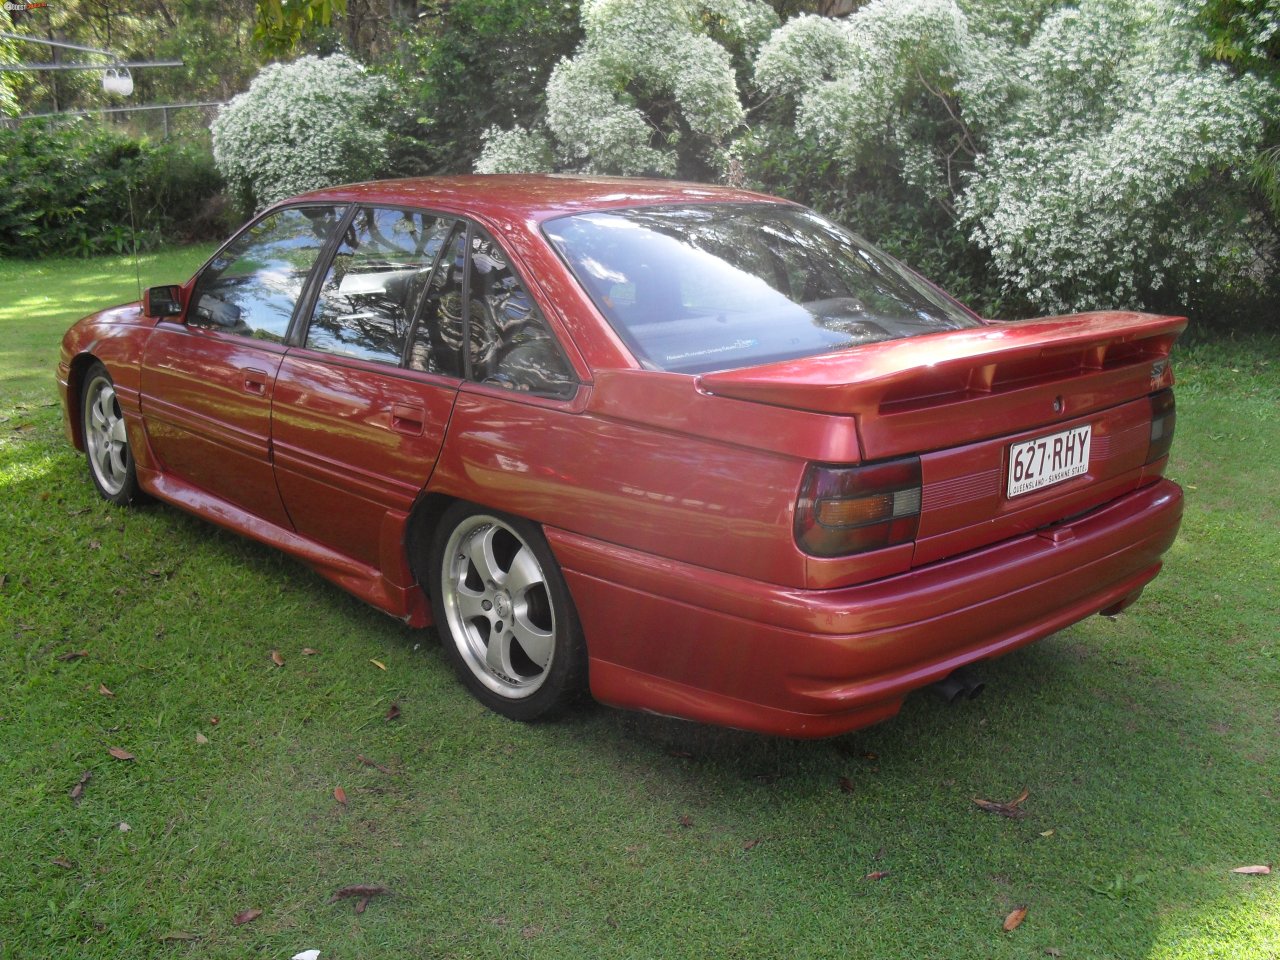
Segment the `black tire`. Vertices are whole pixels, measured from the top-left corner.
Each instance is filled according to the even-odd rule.
[[[102,363],[95,361],[85,373],[80,398],[81,425],[91,478],[99,494],[106,500],[121,507],[146,499],[138,485],[134,459],[129,444],[124,419],[110,374]]]
[[[560,570],[538,526],[524,519],[458,502],[445,511],[433,535],[428,564],[429,588],[437,632],[461,682],[488,708],[510,719],[527,722],[554,717],[578,699],[585,689],[587,673],[586,648],[577,614]]]

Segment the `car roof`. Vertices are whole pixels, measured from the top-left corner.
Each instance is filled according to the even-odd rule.
[[[497,174],[387,180],[337,186],[307,193],[288,202],[307,200],[393,204],[539,222],[569,214],[626,207],[694,203],[787,202],[764,194],[728,187],[665,180],[555,174]]]

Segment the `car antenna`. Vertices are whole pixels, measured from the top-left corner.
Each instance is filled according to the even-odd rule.
[[[136,280],[138,292],[138,300],[142,302],[143,294],[140,273],[136,227],[132,187],[126,180],[126,187],[128,198],[130,216],[131,238]]]

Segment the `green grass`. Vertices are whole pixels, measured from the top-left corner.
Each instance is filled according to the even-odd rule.
[[[1231,867],[1280,860],[1280,601],[1280,349],[1274,339],[1200,345],[1179,357],[1179,426],[1171,473],[1187,487],[1188,516],[1164,572],[1132,611],[1116,623],[1097,618],[987,666],[987,693],[957,708],[917,695],[894,721],[828,742],[786,742],[595,707],[553,725],[520,726],[483,711],[452,678],[430,633],[411,631],[354,600],[290,560],[166,507],[116,510],[99,502],[51,404],[57,341],[67,323],[90,308],[137,296],[130,259],[0,264],[0,958],[286,957],[316,947],[324,959],[453,957],[799,957],[1071,958],[1273,960],[1280,952],[1280,878],[1231,875]],[[182,279],[209,250],[173,250],[145,261],[143,283]],[[330,894],[357,882],[390,888],[360,915]],[[972,798],[1011,799],[1027,788],[1025,820],[983,814]],[[1001,922],[1014,907],[1027,906],[1026,922],[1008,934]],[[77,803],[68,794],[84,772],[92,773]],[[239,927],[232,918],[253,907],[263,915]],[[112,759],[111,746],[133,752],[134,761]]]

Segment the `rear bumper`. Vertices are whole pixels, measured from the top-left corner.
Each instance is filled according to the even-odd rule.
[[[1181,489],[1164,479],[1065,524],[869,584],[829,590],[787,588],[723,574],[552,529],[546,534],[563,569],[589,641],[591,692],[601,702],[795,738],[831,736],[895,715],[907,694],[970,662],[1003,654],[1123,601],[1155,577],[1178,529],[1182,511]]]

